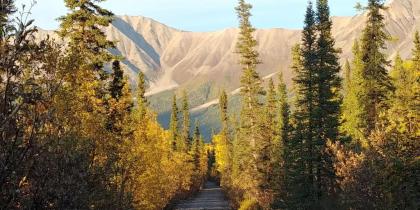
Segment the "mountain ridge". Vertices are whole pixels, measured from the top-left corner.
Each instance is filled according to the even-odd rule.
[[[173,28],[150,18],[139,16],[130,16],[124,15],[116,17],[111,26],[107,27],[105,31],[109,39],[117,41],[117,47],[112,53],[125,57],[123,64],[133,86],[135,86],[139,70],[144,72],[147,78],[149,87],[146,94],[151,98],[151,106],[159,113],[162,124],[167,127],[170,107],[162,104],[170,103],[172,93],[187,89],[190,97],[190,103],[196,119],[207,120],[209,115],[216,116],[217,109],[211,108],[216,105],[218,92],[222,88],[231,93],[238,93],[241,71],[237,61],[239,56],[235,52],[235,45],[238,34],[238,28],[231,28],[210,32],[192,32]],[[286,83],[290,86],[293,75],[292,71],[289,67],[291,59],[291,47],[301,41],[301,30],[281,28],[274,28],[270,29],[256,29],[255,36],[259,44],[257,48],[263,63],[256,68],[262,77],[270,77],[281,71],[285,78]],[[394,0],[387,3],[388,8],[384,13],[387,32],[394,38],[387,45],[388,49],[386,52],[391,60],[399,52],[403,58],[409,57],[413,46],[412,41],[414,31],[420,29],[420,0]],[[342,64],[347,59],[352,59],[351,49],[355,39],[360,37],[367,16],[365,12],[351,17],[332,17],[333,25],[333,34],[336,41],[336,48],[343,50],[340,56]],[[40,30],[40,36],[45,36],[53,32]],[[207,130],[208,135],[213,131]],[[218,126],[212,126],[217,130]],[[202,127],[213,127],[204,125]]]
[[[109,39],[117,41],[117,48],[111,51],[115,54],[124,56],[126,69],[131,81],[135,83],[138,72],[143,71],[148,79],[150,86],[148,90],[148,95],[153,95],[166,90],[188,86],[196,80],[208,79],[221,87],[231,90],[235,89],[239,86],[237,75],[240,71],[235,52],[235,42],[238,30],[237,28],[229,28],[212,32],[196,32],[186,31],[174,28],[147,17],[122,15],[115,18],[111,26],[105,30]],[[287,69],[290,62],[290,50],[293,45],[300,42],[300,29],[272,28],[270,29],[257,29],[255,35],[259,44],[258,48],[263,62],[258,68],[261,75],[265,76],[281,69],[289,84],[291,80],[291,72]],[[394,57],[396,52],[400,52],[404,58],[410,54],[406,49],[412,46],[410,42],[415,29],[420,28],[420,3],[415,0],[392,0],[386,4],[390,7],[385,13],[388,32],[393,36],[401,39],[395,43],[388,44],[390,57]],[[336,47],[343,50],[341,55],[342,61],[351,58],[351,47],[356,37],[362,32],[366,13],[350,17],[343,17],[337,16],[333,17],[333,33],[336,40]],[[52,34],[49,31],[40,34]],[[220,79],[221,75],[225,78]]]

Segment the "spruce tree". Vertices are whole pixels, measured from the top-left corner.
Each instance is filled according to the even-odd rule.
[[[114,48],[114,43],[108,40],[101,27],[106,27],[112,22],[113,14],[109,11],[104,9],[97,5],[97,1],[89,0],[81,1],[65,0],[65,4],[69,11],[69,13],[60,18],[60,28],[57,33],[64,39],[68,40],[66,57],[65,68],[63,77],[65,80],[65,86],[68,92],[60,95],[61,99],[67,103],[69,109],[64,112],[70,113],[66,117],[70,119],[64,120],[69,126],[83,134],[85,138],[98,141],[103,139],[99,135],[104,124],[104,114],[110,110],[105,110],[106,97],[109,91],[106,88],[106,78],[108,74],[104,68],[105,64],[111,62],[114,57],[109,51],[110,48]],[[99,146],[104,145],[97,142]]]
[[[418,110],[419,104],[419,86],[420,80],[419,71],[415,69],[415,64],[408,66],[402,59],[399,54],[395,59],[394,66],[390,73],[395,89],[389,103],[390,108],[389,108],[387,117],[388,119],[388,129],[391,129],[400,134],[406,135],[407,138],[400,138],[402,139],[414,139],[417,134],[419,127]],[[412,142],[410,143],[414,144],[416,143]]]
[[[284,82],[283,75],[281,72],[279,75],[279,81],[277,89],[277,93],[278,103],[277,108],[278,112],[277,123],[278,123],[277,128],[279,133],[278,137],[279,137],[278,143],[281,144],[280,147],[284,147],[281,145],[283,145],[289,140],[290,124],[289,119],[290,121],[290,106],[288,100],[288,93],[286,85]]]
[[[230,177],[231,173],[231,152],[232,144],[231,140],[229,124],[228,119],[228,97],[225,91],[222,90],[219,97],[219,104],[220,120],[222,128],[219,134],[214,136],[212,142],[214,146],[216,166],[216,169],[220,175],[220,182],[222,187],[226,188],[231,185],[231,181]]]
[[[383,108],[386,104],[387,97],[392,89],[392,85],[388,73],[387,68],[389,65],[389,61],[387,61],[387,57],[383,52],[386,48],[386,42],[388,36],[385,30],[384,16],[381,12],[386,9],[383,0],[369,0],[367,8],[368,10],[368,17],[365,28],[362,35],[361,42],[361,55],[363,64],[362,75],[362,79],[363,91],[359,97],[360,97],[363,102],[363,118],[366,123],[366,127],[363,128],[365,138],[368,137],[378,124],[380,113]]]
[[[350,63],[348,59],[347,59],[344,66],[344,80],[343,85],[344,95],[343,99],[348,92],[351,87],[351,73],[352,71]]]
[[[273,168],[276,163],[274,161],[274,144],[276,143],[277,139],[278,132],[277,127],[277,97],[273,80],[270,78],[268,85],[266,100],[264,110],[264,121],[262,130],[262,134],[263,138],[259,142],[257,148],[258,148],[259,158],[257,164],[258,172],[261,173],[260,188],[265,198],[265,202],[271,204],[273,197],[274,186],[272,181],[274,174]]]
[[[115,131],[117,128],[115,124],[116,124],[118,120],[121,116],[117,116],[122,113],[116,113],[119,112],[113,108],[122,96],[122,91],[125,85],[124,80],[124,75],[120,65],[120,61],[116,60],[112,63],[112,76],[111,74],[112,79],[110,82],[109,88],[109,92],[111,96],[111,98],[106,101],[106,103],[109,107],[107,108],[112,110],[109,117],[107,127],[110,131]]]
[[[120,62],[117,60],[115,60],[112,64],[112,69],[113,71],[111,77],[112,77],[112,81],[110,86],[110,90],[111,97],[117,100],[121,97],[122,93],[122,90],[125,84],[124,83],[124,73],[122,69],[121,70]]]
[[[349,137],[353,145],[356,146],[360,145],[361,147],[365,148],[368,146],[366,138],[365,139],[363,129],[365,126],[365,121],[363,118],[363,100],[358,96],[362,95],[364,89],[363,86],[363,80],[362,73],[363,67],[362,54],[360,48],[359,41],[355,40],[353,47],[353,58],[351,66],[351,70],[349,78],[345,80],[345,90],[342,107],[341,108],[341,122],[340,130],[344,135]]]
[[[420,72],[420,35],[418,31],[416,31],[414,37],[414,49],[412,51],[412,58],[414,70],[418,72],[419,70]]]
[[[177,98],[175,94],[173,95],[172,110],[171,115],[169,128],[171,137],[170,136],[173,149],[176,150],[178,149],[180,145],[178,145],[179,134],[178,127],[179,129],[178,120],[178,115]]]
[[[109,74],[105,70],[105,65],[110,63],[115,58],[108,50],[115,47],[113,42],[108,40],[102,28],[109,26],[114,16],[111,12],[102,8],[98,5],[99,1],[91,0],[78,1],[72,0],[64,0],[68,13],[60,19],[60,28],[57,32],[60,37],[66,40],[65,62],[61,65],[63,70],[62,75],[64,85],[57,97],[56,101],[66,106],[57,111],[66,129],[73,138],[71,143],[72,147],[65,149],[81,156],[92,157],[80,164],[90,166],[84,169],[86,178],[78,182],[86,185],[86,189],[81,192],[91,195],[84,200],[85,206],[94,206],[98,208],[104,208],[108,205],[116,205],[117,194],[110,192],[117,184],[114,171],[118,164],[118,160],[113,152],[109,152],[109,148],[118,148],[121,142],[116,142],[114,138],[110,137],[111,133],[106,129],[107,123],[107,117],[114,111],[106,107],[108,92],[107,86]]]
[[[144,73],[140,71],[138,75],[137,94],[136,93],[137,101],[137,105],[140,117],[140,119],[144,120],[146,116],[147,108],[147,107],[149,104],[149,103],[146,96],[145,97],[146,91],[146,84],[145,77]]]
[[[240,132],[237,146],[246,147],[241,149],[244,153],[240,157],[239,163],[241,168],[239,176],[241,187],[245,192],[245,198],[253,198],[259,201],[266,195],[261,191],[264,186],[263,179],[264,175],[260,172],[261,170],[259,162],[265,161],[263,156],[258,152],[264,147],[263,130],[263,114],[262,105],[260,98],[263,94],[263,90],[261,84],[261,79],[255,68],[260,62],[258,53],[256,50],[257,42],[253,36],[255,30],[252,26],[250,21],[252,5],[248,4],[243,0],[239,0],[239,4],[236,8],[239,20],[239,37],[236,46],[237,52],[240,56],[239,62],[242,68],[241,85],[242,104],[240,122]],[[260,205],[267,205],[260,201]]]
[[[272,207],[275,209],[280,209],[285,207],[285,201],[287,193],[286,190],[286,167],[285,161],[286,153],[286,145],[289,144],[291,131],[289,119],[290,119],[290,109],[288,101],[288,96],[286,84],[285,84],[283,79],[283,75],[280,71],[278,79],[279,82],[277,86],[277,102],[276,100],[277,108],[276,115],[277,123],[275,128],[277,132],[276,138],[273,144],[272,152],[273,172],[272,184],[274,192],[274,200]]]
[[[182,105],[182,111],[183,117],[181,139],[180,145],[182,145],[182,148],[180,148],[184,151],[187,151],[189,146],[190,146],[190,117],[188,100],[188,96],[186,91],[183,92]]]
[[[82,58],[89,61],[88,63],[91,70],[100,71],[101,76],[105,76],[102,70],[105,62],[110,62],[114,56],[107,50],[115,47],[114,42],[107,40],[105,33],[101,28],[109,26],[113,20],[114,14],[107,10],[100,7],[97,3],[105,1],[106,0],[87,0],[81,1],[65,0],[65,4],[70,12],[65,16],[59,18],[60,22],[60,28],[57,33],[62,37],[69,40],[68,44],[71,51],[78,54]]]
[[[200,144],[201,138],[201,134],[199,129],[199,125],[197,122],[195,126],[193,138],[191,146],[191,152],[194,163],[194,166],[196,171],[200,170],[200,166],[201,150],[201,142]]]
[[[340,111],[341,99],[340,93],[341,87],[341,79],[339,75],[341,68],[339,62],[338,50],[335,47],[335,41],[332,35],[332,21],[330,17],[330,12],[328,0],[318,0],[316,17],[317,25],[317,32],[320,34],[317,40],[316,59],[316,71],[317,103],[315,111],[315,119],[314,123],[316,128],[315,151],[317,158],[316,163],[317,167],[316,169],[317,191],[318,199],[329,195],[334,187],[334,171],[331,158],[328,154],[324,152],[326,148],[326,144],[328,140],[335,141],[339,140]]]
[[[294,79],[296,99],[295,103],[296,109],[294,115],[294,117],[299,126],[302,130],[298,131],[303,138],[304,139],[294,139],[294,141],[302,141],[305,149],[298,150],[296,156],[303,160],[305,163],[305,172],[300,171],[296,171],[296,176],[304,174],[303,180],[299,180],[301,187],[298,194],[294,195],[295,200],[300,198],[303,200],[301,205],[304,207],[308,205],[313,205],[317,198],[317,191],[315,183],[316,162],[319,156],[316,146],[318,121],[317,116],[318,87],[317,60],[317,46],[316,27],[315,14],[312,3],[310,2],[307,8],[305,17],[301,48],[300,53],[302,57],[302,61],[301,68],[295,68],[295,75]]]
[[[276,120],[277,114],[277,96],[273,80],[272,81],[271,77],[268,83],[268,87],[265,106],[265,118],[266,124],[265,122],[266,130],[265,135],[267,135],[268,141],[269,142],[274,142],[276,137],[277,137],[278,132],[276,128],[277,124],[277,118]]]
[[[220,94],[219,101],[220,121],[221,119],[222,130],[221,128],[223,134],[226,136],[229,130],[228,123],[228,97],[225,90],[222,90]]]

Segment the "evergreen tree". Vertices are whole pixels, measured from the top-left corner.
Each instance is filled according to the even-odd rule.
[[[399,54],[395,59],[394,66],[390,73],[395,89],[393,93],[389,103],[390,108],[388,111],[388,129],[391,129],[400,134],[404,134],[409,138],[414,138],[417,134],[419,127],[418,113],[419,101],[418,103],[419,95],[418,95],[420,78],[418,69],[416,73],[415,68],[406,65],[402,59]]]
[[[260,99],[263,94],[263,90],[261,84],[261,79],[255,68],[260,62],[258,53],[256,50],[257,42],[253,36],[255,30],[250,23],[251,11],[252,6],[243,0],[239,0],[239,4],[236,8],[240,24],[239,26],[240,30],[236,47],[237,52],[240,56],[240,64],[242,68],[241,85],[242,107],[241,112],[239,141],[238,144],[246,148],[240,149],[245,152],[240,156],[241,160],[237,161],[240,165],[239,176],[236,178],[241,179],[239,187],[245,191],[245,198],[248,199],[252,198],[257,200],[260,205],[267,205],[267,203],[261,200],[265,200],[264,186],[262,169],[258,163],[265,160],[259,150],[265,147],[264,139],[262,134],[263,130],[263,111]]]
[[[145,97],[146,91],[146,84],[145,77],[144,73],[140,71],[138,75],[137,94],[136,93],[137,99],[137,106],[139,111],[140,119],[145,119],[147,113],[146,112],[148,111],[146,111],[149,104],[149,103],[146,96]]]
[[[65,56],[66,60],[61,67],[65,70],[61,72],[64,84],[55,100],[61,105],[57,107],[57,116],[63,123],[62,127],[66,128],[66,134],[72,137],[71,147],[64,149],[69,152],[69,157],[74,158],[72,153],[77,152],[78,158],[89,157],[85,159],[87,163],[81,163],[82,169],[72,166],[71,170],[85,170],[86,177],[77,181],[86,185],[84,189],[80,189],[81,193],[89,194],[82,203],[77,205],[93,206],[100,208],[117,205],[118,194],[114,190],[119,184],[114,180],[115,176],[114,170],[118,165],[118,158],[114,151],[119,147],[121,142],[112,137],[112,132],[106,129],[108,122],[107,116],[113,115],[113,111],[106,106],[109,93],[106,79],[109,75],[105,70],[104,66],[116,58],[108,50],[114,47],[114,43],[108,40],[102,28],[108,27],[114,17],[111,12],[102,8],[98,5],[99,1],[89,0],[80,1],[64,0],[65,4],[69,11],[66,15],[60,18],[60,28],[58,32],[59,36],[67,41]]]
[[[344,70],[344,81],[343,85],[344,93],[343,95],[345,96],[348,92],[351,87],[351,78],[352,80],[351,75],[352,71],[350,63],[348,59],[347,59],[345,63]]]
[[[315,14],[312,3],[310,2],[307,9],[305,17],[302,44],[300,51],[302,58],[302,68],[295,68],[295,77],[294,79],[296,95],[296,108],[294,116],[299,126],[302,130],[298,131],[303,137],[303,139],[294,139],[294,141],[303,141],[304,147],[306,149],[299,149],[295,155],[300,158],[305,162],[305,168],[304,172],[300,171],[296,171],[296,176],[304,175],[303,180],[295,179],[302,182],[300,184],[302,187],[298,195],[294,195],[296,201],[299,197],[303,200],[301,205],[304,206],[308,205],[313,206],[318,196],[315,181],[316,164],[320,154],[316,150],[316,138],[318,130],[317,129],[318,124],[316,112],[318,103],[316,103],[318,98],[318,83],[317,64],[317,49],[317,44],[316,29]]]
[[[286,189],[286,184],[285,180],[286,172],[285,164],[286,150],[286,145],[289,144],[290,136],[291,129],[289,120],[290,116],[290,109],[288,101],[287,87],[283,79],[283,75],[280,71],[279,78],[279,82],[277,88],[277,123],[275,128],[277,132],[276,138],[273,144],[273,149],[272,147],[273,154],[272,158],[273,166],[273,177],[271,181],[274,191],[274,201],[272,207],[275,209],[284,208],[285,204],[284,202],[287,194]]]
[[[366,127],[363,127],[364,135],[366,138],[374,130],[378,123],[381,109],[384,107],[389,93],[392,89],[392,85],[388,73],[387,68],[390,62],[386,60],[387,56],[383,52],[386,48],[385,43],[388,38],[388,36],[385,30],[384,15],[380,12],[386,9],[383,0],[369,0],[367,8],[368,10],[368,17],[365,28],[362,35],[361,42],[361,56],[363,64],[362,75],[362,80],[363,91],[359,97],[360,97],[363,102],[362,106],[363,112],[363,118],[366,123]]]
[[[220,119],[222,127],[220,133],[217,135],[213,136],[212,142],[213,142],[215,154],[215,164],[217,172],[220,174],[220,183],[223,188],[228,189],[231,184],[230,176],[231,176],[231,152],[232,145],[231,145],[229,128],[228,115],[228,97],[225,91],[222,90],[219,97],[219,105]]]
[[[418,31],[416,31],[414,37],[414,46],[415,46],[412,53],[413,54],[412,56],[413,66],[416,71],[420,71],[420,35]]]
[[[363,109],[362,100],[359,96],[363,93],[363,88],[362,81],[363,83],[362,73],[363,67],[362,54],[360,48],[359,42],[360,41],[356,40],[353,46],[353,57],[351,70],[349,78],[345,80],[345,90],[341,112],[342,113],[340,131],[345,135],[351,138],[353,145],[359,145],[365,148],[368,146],[366,139],[363,134],[363,127],[365,127],[365,121],[363,118]]]
[[[113,42],[108,40],[104,32],[100,27],[107,27],[112,21],[114,14],[111,12],[98,6],[96,2],[102,2],[106,0],[87,0],[81,1],[65,0],[65,4],[70,12],[65,16],[59,18],[60,22],[60,28],[58,32],[60,36],[69,40],[69,47],[72,52],[78,54],[82,58],[89,61],[88,65],[91,70],[100,71],[103,67],[105,62],[110,62],[114,56],[107,50],[110,48],[114,48],[115,46]],[[103,71],[101,71],[101,76],[104,76]]]
[[[277,124],[278,122],[277,128],[279,132],[278,138],[279,136],[278,144],[280,144],[280,147],[284,147],[282,146],[287,142],[289,138],[290,126],[290,106],[288,102],[288,93],[286,85],[284,82],[283,75],[281,72],[279,75],[279,83],[277,88],[278,102],[277,108],[278,110],[278,117]]]
[[[258,143],[258,147],[259,158],[257,164],[258,172],[261,173],[260,188],[264,194],[264,200],[267,204],[267,208],[271,203],[273,199],[273,193],[274,189],[273,180],[273,176],[275,176],[273,169],[276,163],[274,160],[274,153],[275,143],[277,143],[278,134],[277,125],[277,97],[275,88],[274,83],[272,79],[269,79],[265,106],[263,118],[264,116],[263,131],[262,130],[263,139]]]
[[[110,118],[108,127],[111,133],[110,139],[107,142],[113,141],[106,150],[107,155],[111,164],[109,171],[112,177],[112,181],[116,184],[116,201],[114,204],[118,209],[126,208],[131,205],[131,192],[127,190],[128,188],[127,184],[129,177],[130,165],[128,160],[127,162],[127,156],[131,155],[131,151],[127,146],[133,138],[133,132],[135,129],[130,126],[126,126],[132,124],[131,111],[132,111],[133,103],[131,91],[128,83],[128,79],[124,77],[124,73],[121,69],[118,61],[113,62],[113,70],[112,79],[110,87],[111,98],[108,102],[110,106]]]
[[[222,126],[222,133],[226,136],[229,130],[228,123],[228,97],[225,91],[223,89],[220,94],[219,100],[219,104],[220,118]]]
[[[340,95],[341,85],[341,79],[339,75],[341,68],[339,62],[338,51],[335,47],[335,41],[332,35],[332,22],[330,16],[330,12],[328,0],[318,0],[316,17],[317,23],[317,30],[319,34],[317,41],[316,60],[316,71],[317,103],[315,111],[315,117],[314,126],[316,127],[315,152],[317,157],[316,162],[317,167],[316,169],[317,191],[318,199],[324,198],[334,191],[335,183],[334,171],[331,158],[328,154],[324,152],[326,148],[326,144],[328,140],[335,141],[339,139],[340,111],[341,99]]]
[[[200,164],[201,152],[202,150],[200,140],[201,142],[201,136],[198,123],[197,122],[194,130],[194,134],[191,147],[191,151],[194,163],[195,169],[197,171],[201,170],[200,169]]]
[[[174,150],[176,150],[179,148],[178,141],[179,137],[179,133],[178,128],[179,128],[178,121],[178,114],[177,99],[175,94],[174,93],[172,107],[172,111],[171,115],[169,128],[171,136],[171,142]]]
[[[60,18],[60,28],[57,33],[64,39],[68,40],[66,57],[67,55],[67,60],[63,74],[65,81],[65,88],[68,93],[60,93],[61,100],[68,105],[67,110],[62,110],[67,114],[64,121],[72,128],[82,134],[84,138],[96,141],[93,145],[96,147],[104,144],[97,142],[104,139],[99,134],[106,134],[101,131],[105,123],[104,114],[110,110],[105,110],[106,96],[109,92],[106,89],[105,79],[107,74],[103,66],[115,58],[108,50],[114,47],[114,43],[108,40],[101,27],[106,27],[112,22],[113,14],[109,11],[104,9],[97,5],[97,1],[89,0],[81,1],[65,0],[65,4],[69,11],[68,14]]]
[[[182,111],[183,117],[181,139],[180,145],[182,145],[182,149],[183,151],[187,151],[189,146],[190,146],[190,117],[188,100],[188,96],[186,91],[183,92],[182,105]]]
[[[320,201],[328,196],[334,187],[334,172],[331,157],[325,152],[327,140],[337,140],[339,135],[338,130],[341,99],[339,93],[341,86],[341,80],[339,76],[340,66],[338,60],[338,52],[334,47],[335,42],[331,34],[332,24],[327,0],[317,0],[317,13],[314,12],[312,3],[309,3],[305,18],[305,23],[301,48],[302,64],[301,68],[295,64],[295,77],[294,79],[296,91],[296,108],[294,116],[297,126],[304,128],[294,136],[303,136],[303,140],[295,139],[293,141],[303,141],[303,150],[296,147],[296,143],[292,146],[296,157],[301,158],[305,163],[305,169],[303,174],[302,171],[295,171],[295,175],[299,176],[303,175],[303,181],[302,188],[296,196],[300,197],[304,200],[301,207],[310,206],[320,208]],[[300,166],[295,164],[297,170],[302,170]],[[295,179],[300,180],[297,176]],[[294,60],[297,62],[298,58]]]
[[[268,83],[268,87],[266,99],[265,110],[265,116],[266,124],[265,122],[266,130],[265,135],[267,135],[267,142],[269,142],[274,143],[275,139],[277,136],[278,132],[276,128],[277,126],[277,118],[276,120],[277,114],[277,96],[273,81],[270,77],[270,79]]]
[[[120,62],[117,60],[115,60],[112,64],[112,69],[113,71],[111,77],[112,77],[112,81],[110,86],[110,90],[111,97],[117,100],[121,97],[122,93],[122,90],[125,84],[124,83],[124,73],[122,69],[121,70]]]
[[[207,164],[208,160],[207,153],[204,142],[199,129],[199,124],[200,123],[196,122],[194,133],[190,150],[190,154],[191,154],[194,165],[194,169],[195,177],[193,177],[196,186],[195,186],[198,191],[202,186],[203,185],[206,178],[208,166]]]
[[[121,130],[121,128],[116,128],[118,127],[116,124],[120,119],[124,113],[120,112],[121,111],[125,111],[127,112],[131,110],[119,110],[115,109],[120,99],[123,95],[123,88],[127,85],[124,80],[124,73],[121,68],[119,60],[115,60],[112,64],[112,71],[113,69],[112,76],[111,74],[112,79],[109,86],[109,92],[111,96],[110,100],[109,98],[106,102],[109,107],[107,108],[110,109],[109,117],[107,127],[110,131],[114,131]]]

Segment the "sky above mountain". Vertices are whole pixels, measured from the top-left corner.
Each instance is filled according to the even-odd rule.
[[[237,24],[236,15],[233,9],[237,3],[237,0],[109,0],[101,4],[102,6],[113,11],[116,15],[139,15],[149,17],[173,27],[184,30],[191,31],[212,31],[227,28],[235,27]],[[306,7],[308,0],[247,0],[254,5],[253,14],[253,24],[258,28],[301,28]],[[36,25],[44,29],[54,29],[58,27],[57,18],[65,14],[67,11],[62,0],[36,0],[37,2],[32,9],[32,18],[36,20]],[[357,2],[365,3],[368,0],[330,0],[331,12],[333,16],[351,16],[358,13],[354,7]],[[29,5],[34,0],[16,0],[16,5],[20,7],[21,3]]]

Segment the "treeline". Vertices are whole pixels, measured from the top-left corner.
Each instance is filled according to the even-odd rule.
[[[367,11],[367,21],[360,37],[355,41],[352,61],[347,62],[343,70],[344,79],[340,76],[341,68],[339,61],[340,50],[335,47],[335,41],[331,33],[332,23],[327,0],[317,0],[315,8],[310,1],[306,12],[301,42],[292,49],[293,89],[288,91],[280,73],[277,88],[271,79],[265,89],[262,80],[256,70],[261,61],[256,50],[257,42],[253,35],[254,30],[250,21],[252,5],[240,0],[236,9],[239,19],[240,35],[236,45],[242,68],[241,86],[242,106],[239,119],[228,114],[228,95],[222,91],[220,98],[220,107],[222,131],[213,138],[217,169],[222,187],[226,190],[235,208],[242,209],[419,209],[419,180],[420,158],[419,123],[420,63],[420,35],[416,33],[414,39],[414,48],[410,59],[404,60],[398,55],[392,66],[384,52],[389,36],[385,30],[384,17],[382,13],[386,8],[382,0],[369,0],[367,7],[363,8]]]
[[[0,140],[0,209],[163,209],[170,201],[187,196],[200,188],[206,178],[207,166],[207,147],[203,141],[197,128],[191,137],[189,130],[188,98],[184,95],[184,106],[183,127],[175,121],[170,132],[165,130],[157,123],[156,116],[148,107],[148,102],[145,96],[145,76],[140,72],[137,92],[133,95],[120,64],[121,58],[110,54],[108,50],[114,47],[114,42],[107,39],[102,29],[110,24],[113,18],[113,14],[97,5],[102,1],[90,0],[79,1],[64,0],[69,13],[59,19],[61,23],[57,33],[65,42],[48,38],[40,41],[35,39],[37,30],[28,19],[29,11],[17,11],[12,0],[2,0],[0,4]],[[181,119],[175,114],[173,119]],[[178,134],[177,128],[183,128]]]

